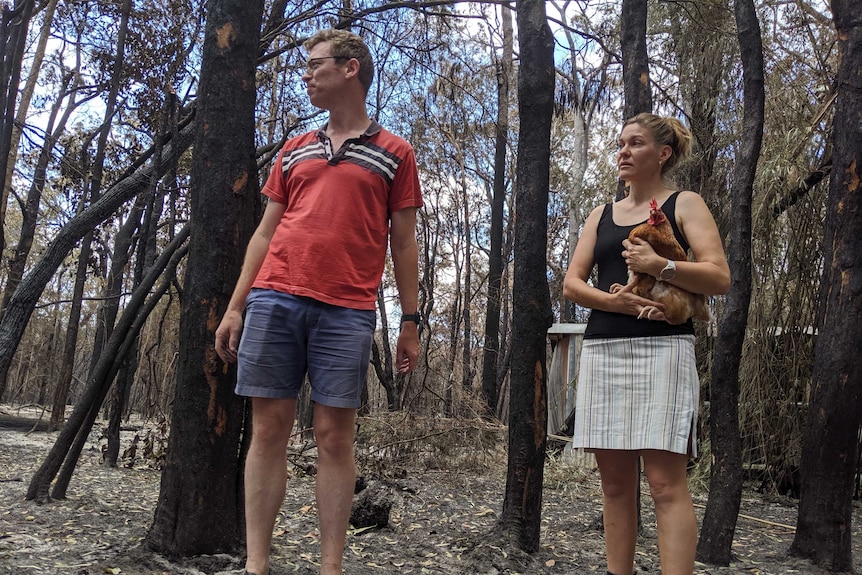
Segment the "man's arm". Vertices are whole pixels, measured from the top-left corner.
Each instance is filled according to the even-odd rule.
[[[416,208],[406,208],[392,214],[390,232],[390,249],[393,262],[395,277],[402,313],[413,314],[418,311],[418,249],[416,239]],[[405,321],[401,325],[396,352],[396,367],[400,373],[409,373],[416,369],[418,360],[419,348],[418,325],[412,321]]]
[[[215,342],[216,351],[223,361],[231,363],[236,362],[238,345],[243,324],[243,316],[246,298],[265,258],[271,239],[287,206],[270,199],[267,204],[263,217],[249,242],[240,275],[227,308],[220,324],[216,331]]]

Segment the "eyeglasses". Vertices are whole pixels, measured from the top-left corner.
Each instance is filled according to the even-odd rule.
[[[322,57],[314,58],[307,60],[305,67],[306,73],[313,74],[319,67],[323,65],[323,61],[330,59],[339,60],[346,60],[351,58],[347,56],[328,56],[326,57]]]

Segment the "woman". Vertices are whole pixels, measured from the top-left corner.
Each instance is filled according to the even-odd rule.
[[[624,123],[617,156],[619,175],[631,186],[628,196],[617,202],[597,207],[587,218],[565,279],[564,297],[592,310],[585,335],[578,383],[574,445],[593,451],[599,467],[603,491],[605,540],[609,575],[632,574],[637,532],[638,457],[642,458],[655,508],[662,575],[692,574],[698,529],[686,476],[687,459],[696,447],[695,427],[699,397],[699,383],[694,354],[694,332],[691,320],[677,326],[665,322],[661,304],[635,295],[627,281],[628,271],[646,273],[690,292],[709,295],[726,293],[730,283],[729,270],[715,221],[701,197],[692,191],[678,192],[667,186],[664,176],[690,152],[691,133],[677,120],[643,113]],[[672,262],[657,255],[650,245],[641,239],[627,240],[630,230],[648,219],[650,202],[654,197],[671,223],[678,242],[694,255],[694,261]],[[598,286],[586,283],[594,265],[598,265]],[[646,306],[653,306],[659,310],[639,317]]]

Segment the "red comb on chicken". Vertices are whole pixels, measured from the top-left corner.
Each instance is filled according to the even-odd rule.
[[[632,290],[636,295],[664,304],[665,319],[671,324],[682,324],[691,317],[708,321],[710,314],[703,294],[694,294],[666,282],[660,281],[648,274],[640,272],[629,272],[629,284],[637,276],[637,283]],[[657,255],[670,260],[679,261],[687,259],[685,252],[677,241],[670,223],[658,205],[654,197],[650,202],[650,214],[647,222],[639,225],[630,232],[628,239],[640,238],[649,243]],[[645,314],[648,318],[656,309],[647,307],[639,317]]]

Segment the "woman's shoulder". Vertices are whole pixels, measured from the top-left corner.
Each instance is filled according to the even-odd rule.
[[[583,227],[581,231],[581,238],[585,235],[596,235],[599,229],[607,220],[611,204],[609,203],[595,206],[585,219]]]
[[[677,203],[682,202],[694,202],[703,203],[703,199],[701,195],[695,191],[687,190],[680,190],[674,193],[677,197]]]
[[[688,190],[682,190],[677,192],[676,193],[676,208],[677,212],[684,212],[695,210],[699,211],[708,208],[702,196],[696,192]]]
[[[613,202],[609,202],[601,204],[594,207],[590,215],[597,214],[601,214],[607,211],[612,210],[613,206]]]
[[[685,236],[687,237],[687,230],[701,230],[712,221],[714,226],[714,219],[710,209],[700,194],[692,191],[680,191],[678,194],[675,211],[675,220]]]
[[[596,206],[592,209],[590,213],[587,217],[587,220],[597,220],[601,218],[604,214],[612,209],[612,203],[606,203],[604,204],[600,204]]]

